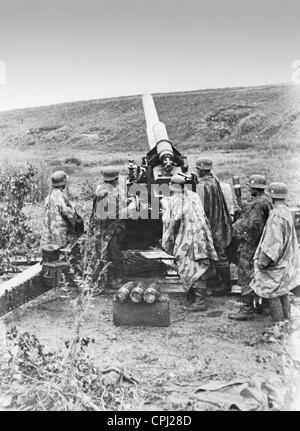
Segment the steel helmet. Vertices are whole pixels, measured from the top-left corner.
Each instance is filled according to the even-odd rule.
[[[65,172],[63,171],[55,171],[51,176],[51,183],[54,188],[62,186],[65,186],[67,181],[67,176]]]
[[[208,170],[212,169],[213,164],[212,160],[208,158],[202,157],[203,158],[198,158],[196,162],[196,167],[200,169]]]
[[[285,199],[287,195],[288,191],[286,184],[282,182],[274,182],[270,184],[269,187],[268,191],[271,198],[280,199]]]
[[[266,189],[267,187],[266,179],[264,175],[252,175],[251,177],[250,175],[249,181],[246,183],[249,187],[257,189]]]
[[[115,168],[109,167],[102,169],[102,173],[103,181],[112,181],[116,179],[118,179],[119,173],[117,169]]]

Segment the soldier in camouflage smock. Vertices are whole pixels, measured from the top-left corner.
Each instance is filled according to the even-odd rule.
[[[96,253],[93,277],[93,282],[97,284],[99,288],[105,288],[109,285],[115,289],[121,280],[123,272],[123,264],[122,243],[125,236],[125,220],[121,220],[119,216],[119,200],[120,202],[118,183],[119,172],[112,168],[105,168],[102,173],[104,183],[97,187],[93,203],[93,208],[91,218],[91,234],[96,237]]]
[[[231,291],[231,286],[229,260],[225,251],[231,242],[232,236],[232,221],[222,189],[218,179],[211,171],[212,167],[212,160],[208,158],[199,158],[196,163],[199,184],[203,186],[203,205],[205,213],[209,222],[213,238],[215,248],[219,258],[219,260],[216,264],[216,269],[217,277],[220,283],[218,290],[221,293],[227,293]]]
[[[42,255],[51,252],[58,257],[59,250],[66,248],[69,245],[75,242],[77,237],[75,232],[76,214],[75,208],[66,195],[65,190],[67,182],[67,177],[64,171],[55,171],[51,177],[51,190],[45,201],[45,210],[43,218],[43,225],[41,239],[41,245]]]
[[[290,318],[289,292],[300,285],[300,258],[298,241],[292,215],[285,202],[287,194],[287,186],[283,183],[272,183],[269,187],[269,194],[272,199],[274,207],[271,211],[262,235],[254,257],[254,276],[250,286],[257,296],[268,299],[272,318],[276,321],[279,321]]]
[[[171,180],[170,191],[174,194],[169,199],[164,198],[162,202],[164,210],[163,217],[163,229],[162,246],[165,251],[173,256],[177,267],[178,273],[182,281],[184,289],[188,292],[190,289],[194,289],[195,295],[195,302],[190,309],[192,311],[203,311],[207,308],[206,291],[206,280],[210,275],[211,263],[218,261],[218,257],[213,242],[212,236],[207,219],[205,215],[201,200],[197,194],[189,190],[184,190],[184,178],[175,174]]]
[[[270,198],[264,193],[267,187],[265,177],[261,175],[252,175],[247,183],[252,197],[252,201],[248,205],[242,214],[233,225],[233,240],[239,243],[238,250],[238,281],[241,288],[241,293],[243,301],[243,305],[238,313],[229,315],[229,318],[236,320],[249,320],[255,317],[253,313],[256,311],[253,305],[253,298],[252,291],[249,286],[253,275],[253,258],[271,209],[272,205]]]

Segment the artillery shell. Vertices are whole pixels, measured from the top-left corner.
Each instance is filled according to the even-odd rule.
[[[135,303],[139,303],[143,301],[143,295],[145,288],[144,284],[141,282],[131,291],[130,296],[131,301]]]
[[[157,283],[151,283],[150,286],[145,289],[143,296],[144,301],[147,303],[151,304],[155,302],[158,298],[160,294],[160,291],[156,284]]]
[[[169,298],[167,294],[160,294],[158,298],[158,301],[163,302],[169,302]]]
[[[121,303],[125,302],[129,296],[131,292],[134,287],[135,283],[131,281],[125,284],[117,291],[116,296],[116,301],[120,302]]]

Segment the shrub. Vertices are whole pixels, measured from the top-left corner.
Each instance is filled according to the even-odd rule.
[[[40,160],[32,161],[31,164],[35,170],[35,178],[34,176],[36,187],[35,198],[37,202],[43,202],[49,192],[50,188],[50,176],[52,172],[51,171],[49,167],[44,161],[43,159],[38,159]]]
[[[65,165],[64,165],[60,168],[68,175],[72,175],[78,170],[78,166],[73,164],[67,164]]]
[[[25,206],[36,201],[36,195],[37,187],[35,179],[36,175],[36,171],[32,165],[27,165],[26,169],[13,171],[9,173],[0,172],[0,196],[2,205],[2,209],[0,213],[0,224],[1,228],[0,243],[1,252],[0,255],[0,272],[9,272],[13,267],[11,262],[12,256],[25,254],[32,250],[37,245],[37,237],[28,223],[27,217],[23,211]]]
[[[91,200],[94,198],[96,186],[96,182],[94,178],[90,178],[85,180],[81,187],[79,198],[85,200]]]
[[[117,410],[121,409],[124,403],[131,403],[135,396],[135,389],[127,383],[135,384],[135,380],[121,370],[112,368],[106,370],[102,370],[94,364],[87,351],[89,344],[94,343],[94,339],[88,336],[82,337],[76,337],[74,345],[78,347],[75,354],[70,362],[70,352],[72,357],[73,340],[65,340],[65,351],[61,349],[47,352],[39,340],[35,335],[28,332],[19,333],[16,327],[12,327],[7,333],[8,360],[2,361],[0,369],[1,375],[1,391],[6,401],[6,407],[12,410],[51,411],[66,411]]]
[[[261,114],[257,113],[253,113],[253,114],[247,116],[241,119],[238,125],[238,129],[242,134],[246,134],[255,130],[259,130],[263,125],[265,121],[265,116]]]
[[[283,125],[281,121],[277,121],[272,123],[263,130],[263,134],[264,138],[268,139],[280,131],[280,130],[283,126]]]
[[[64,161],[65,164],[71,164],[79,166],[81,165],[81,160],[77,158],[73,157],[69,158],[66,158]]]
[[[87,351],[89,344],[94,342],[93,338],[80,335],[84,316],[93,297],[98,290],[104,289],[100,282],[106,274],[108,263],[104,262],[100,269],[97,280],[93,280],[93,275],[96,257],[98,265],[102,264],[103,250],[98,257],[95,247],[96,243],[95,238],[88,233],[82,236],[79,241],[80,257],[76,262],[70,263],[70,269],[80,292],[75,304],[74,336],[69,340],[64,341],[66,350],[61,349],[47,352],[36,336],[27,332],[21,333],[14,327],[9,330],[6,337],[8,357],[0,363],[2,401],[5,397],[7,407],[13,410],[42,410],[51,411],[66,410],[70,411],[87,410],[117,410],[128,407],[132,408],[137,394],[133,386],[137,381],[123,370],[113,367],[103,370],[96,366]],[[68,292],[68,283],[63,283],[62,289]]]

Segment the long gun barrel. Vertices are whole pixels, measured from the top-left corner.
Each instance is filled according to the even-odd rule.
[[[147,129],[146,127],[149,146],[151,150],[156,147],[157,154],[160,162],[166,172],[171,173],[174,165],[174,153],[172,145],[169,140],[169,139],[165,124],[159,120],[155,105],[152,96],[149,94],[145,94],[143,97],[143,104],[146,123]]]
[[[243,212],[243,206],[241,193],[241,189],[240,178],[237,176],[233,176],[232,180],[238,204]]]

